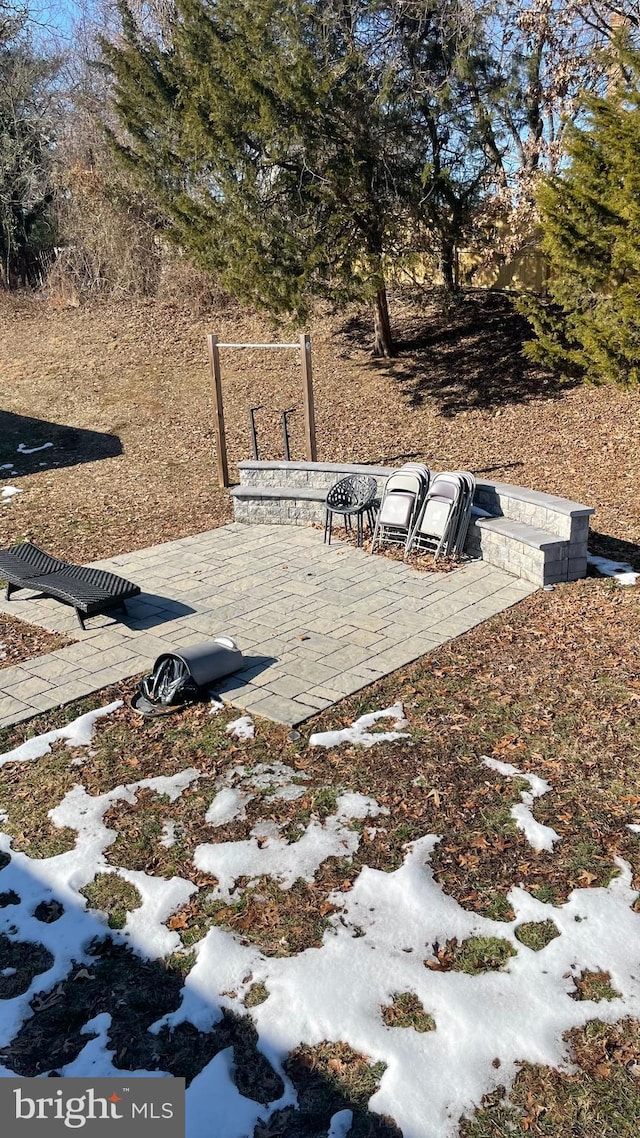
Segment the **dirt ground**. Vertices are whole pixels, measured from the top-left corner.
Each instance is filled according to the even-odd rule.
[[[0,296],[0,484],[22,491],[0,505],[0,547],[29,537],[55,554],[88,561],[213,527],[231,518],[230,497],[216,486],[212,405],[205,336],[210,331],[231,342],[297,338],[293,328],[273,329],[265,317],[243,313],[229,304],[195,317],[175,303],[135,302],[55,311],[44,301]],[[392,296],[391,309],[400,348],[396,359],[384,362],[370,357],[370,313],[359,310],[340,316],[320,313],[311,327],[319,459],[401,463],[408,456],[420,457],[436,468],[464,468],[485,476],[567,496],[596,507],[594,528],[593,548],[640,563],[640,444],[640,395],[583,386],[565,387],[522,359],[520,348],[527,327],[513,312],[509,298],[499,294],[471,293],[444,313],[433,297]],[[227,438],[231,463],[251,456],[247,408],[262,404],[257,416],[262,458],[282,458],[278,411],[296,404],[300,410],[292,418],[292,458],[303,458],[300,362],[295,352],[222,351]]]

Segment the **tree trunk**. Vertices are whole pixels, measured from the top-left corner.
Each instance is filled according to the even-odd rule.
[[[456,292],[459,286],[457,248],[455,242],[445,238],[443,242],[440,261],[445,290],[450,293]]]
[[[376,291],[374,310],[374,341],[373,356],[391,358],[395,353],[395,349],[391,329],[386,289],[384,285]]]

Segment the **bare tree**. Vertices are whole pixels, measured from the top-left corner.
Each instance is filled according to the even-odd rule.
[[[36,50],[31,34],[29,10],[10,8],[4,3],[0,8],[0,283],[6,287],[39,283],[54,239],[51,206],[53,199],[52,164],[55,124],[54,106],[56,98],[53,82],[58,69],[58,61],[44,50]]]

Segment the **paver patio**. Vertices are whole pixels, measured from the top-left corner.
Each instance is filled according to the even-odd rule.
[[[481,561],[471,561],[449,573],[426,573],[339,542],[326,547],[317,529],[233,523],[211,531],[94,563],[139,583],[144,593],[127,603],[129,617],[118,620],[109,615],[90,618],[83,633],[71,608],[26,591],[0,603],[0,610],[55,632],[69,633],[78,643],[0,671],[0,727],[18,723],[149,669],[159,654],[225,634],[234,637],[246,658],[243,669],[213,686],[227,703],[280,723],[294,725],[513,605],[537,587]]]

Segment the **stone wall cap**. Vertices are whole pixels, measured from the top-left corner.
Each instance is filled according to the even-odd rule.
[[[240,470],[257,471],[314,471],[341,474],[368,474],[379,477],[387,477],[398,467],[392,467],[363,464],[341,463],[303,462],[288,462],[283,460],[271,461],[241,460],[237,465]]]
[[[592,516],[595,512],[595,508],[558,496],[511,484],[481,480],[477,480],[477,493],[484,490],[497,493],[498,495],[515,499],[571,516]]]

